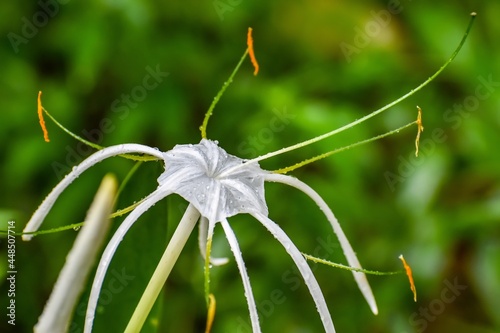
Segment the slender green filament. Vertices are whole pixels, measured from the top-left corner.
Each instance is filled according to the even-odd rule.
[[[204,273],[204,285],[205,299],[207,306],[208,307],[209,307],[210,283],[210,259],[212,243],[212,238],[207,239],[206,250],[205,260]]]
[[[377,136],[364,140],[330,151],[305,160],[288,167],[283,168],[273,171],[274,173],[285,174],[306,165],[322,159],[332,155],[364,144],[378,140],[396,133],[409,127],[417,123],[417,121],[415,121],[398,128]]]
[[[384,272],[369,270],[358,268],[352,267],[345,265],[336,263],[309,255],[305,253],[301,253],[307,260],[337,268],[339,268],[351,271],[360,272],[367,274],[376,275],[390,275],[401,274],[405,272],[403,270],[388,272]]]
[[[232,82],[234,77],[238,71],[247,55],[249,51],[246,48],[246,50],[235,68],[231,74],[229,78],[223,85],[213,100],[208,110],[205,115],[203,122],[200,128],[202,139],[207,139],[206,131],[209,119],[212,115],[215,107],[227,88]]]
[[[49,118],[59,127],[65,132],[75,139],[97,150],[101,150],[106,147],[104,147],[89,141],[75,134],[66,128],[53,117],[46,109],[42,107],[42,109]],[[122,154],[121,157],[129,159],[136,161],[155,161],[159,160],[155,157],[151,156],[140,156],[129,154]]]
[[[476,14],[477,13],[473,12],[470,19],[467,29],[458,46],[447,61],[431,76],[420,85],[401,97],[379,109],[363,117],[344,126],[324,134],[297,144],[263,155],[248,161],[245,163],[252,163],[261,161],[281,154],[295,150],[325,139],[355,126],[379,114],[396,105],[414,94],[423,88],[437,77],[455,58],[463,46],[472,27]]]

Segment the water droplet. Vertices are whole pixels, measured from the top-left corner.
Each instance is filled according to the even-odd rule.
[[[81,227],[82,226],[77,226],[73,227],[73,229],[74,231],[78,231]]]

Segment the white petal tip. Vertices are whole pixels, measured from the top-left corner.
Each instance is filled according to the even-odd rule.
[[[23,235],[22,238],[23,241],[29,241],[31,240],[33,236],[31,235]]]
[[[227,264],[229,262],[229,258],[210,258],[210,263],[215,266],[221,266]]]

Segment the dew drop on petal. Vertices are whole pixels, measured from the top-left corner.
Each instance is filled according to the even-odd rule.
[[[203,216],[213,216],[214,220],[219,220],[242,213],[257,212],[267,216],[268,211],[264,195],[264,174],[269,173],[261,169],[258,163],[252,163],[248,165],[241,165],[242,159],[232,155],[217,146],[218,142],[204,139],[198,144],[178,145],[164,154],[166,167],[164,173],[158,178],[158,182],[162,189],[178,194],[195,206]],[[213,207],[216,202],[217,206]]]

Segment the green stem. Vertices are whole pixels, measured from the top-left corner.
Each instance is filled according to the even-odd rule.
[[[125,333],[133,333],[140,332],[142,327],[169,275],[192,231],[200,215],[200,213],[190,204],[185,213],[171,239],[138,304],[125,330]]]

